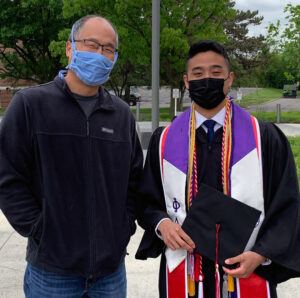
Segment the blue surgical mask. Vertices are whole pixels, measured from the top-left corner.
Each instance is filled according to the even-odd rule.
[[[94,86],[99,86],[103,84],[108,81],[110,73],[113,67],[116,62],[118,57],[118,53],[116,52],[114,57],[114,61],[112,61],[103,55],[97,53],[85,51],[78,51],[75,44],[73,34],[73,27],[72,30],[72,55],[71,62],[68,66],[68,69],[71,69],[76,75],[79,79],[87,85]]]

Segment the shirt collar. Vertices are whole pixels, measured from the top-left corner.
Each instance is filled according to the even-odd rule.
[[[211,118],[212,120],[216,121],[217,124],[219,124],[219,126],[223,126],[225,118],[225,115],[226,111],[224,106],[218,113]],[[196,125],[196,129],[198,128],[202,125],[204,121],[209,120],[201,114],[195,110]]]

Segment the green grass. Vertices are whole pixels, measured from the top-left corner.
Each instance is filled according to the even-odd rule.
[[[251,105],[256,105],[265,103],[282,97],[282,91],[281,89],[269,88],[260,88],[255,91],[244,96],[243,97],[240,103],[241,107],[247,107]]]
[[[298,182],[300,186],[300,137],[288,137],[289,143],[290,141],[291,147],[293,152],[296,165],[298,177]]]
[[[300,111],[296,112],[282,112],[281,115],[281,123],[300,123]],[[260,111],[258,110],[257,112],[253,112],[250,114],[252,114],[260,120],[271,122],[276,122],[276,113],[274,112],[270,112]],[[140,120],[138,121],[151,121],[151,110],[150,108],[140,109]],[[160,121],[171,121],[171,118],[169,114],[169,108],[165,107],[160,109]],[[135,115],[135,108],[132,108],[132,111]]]
[[[300,111],[296,111],[294,112],[281,112],[281,118],[280,122],[283,123],[300,123]],[[257,119],[270,122],[276,122],[276,113],[274,112],[256,111],[258,112],[252,112],[251,114],[255,116]]]
[[[5,112],[5,109],[4,108],[0,108],[0,116],[3,116]]]
[[[140,109],[140,114],[139,121],[151,121],[151,108],[144,108]],[[163,107],[165,108],[160,108],[160,121],[171,121],[171,118],[169,114],[169,108],[167,107]],[[132,111],[135,116],[136,114],[136,108],[131,108]]]

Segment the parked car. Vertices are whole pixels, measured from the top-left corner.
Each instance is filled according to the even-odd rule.
[[[283,97],[288,98],[296,98],[297,94],[297,89],[298,89],[296,84],[292,85],[284,85],[283,92]]]
[[[131,106],[136,106],[134,105],[138,104],[136,103],[141,101],[141,96],[137,89],[137,88],[132,87],[127,90],[123,96],[122,94],[122,99],[126,102]]]

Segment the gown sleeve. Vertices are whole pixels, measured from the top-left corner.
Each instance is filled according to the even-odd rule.
[[[150,140],[143,172],[140,183],[139,190],[139,199],[137,203],[138,207],[138,223],[145,231],[136,255],[136,259],[147,259],[149,256],[154,258],[159,256],[163,249],[164,245],[163,241],[156,235],[155,230],[157,224],[164,218],[169,218],[166,210],[163,189],[161,179],[159,159],[159,148],[160,136],[164,128],[160,127],[155,130]]]
[[[258,266],[257,273],[269,280],[277,283],[282,282],[292,277],[300,276],[300,206],[298,180],[293,155],[288,141],[284,134],[274,124],[268,123],[260,122],[262,145],[263,169],[264,196],[265,202],[265,218],[260,230],[255,244],[252,250],[270,259],[273,262],[267,266]]]

